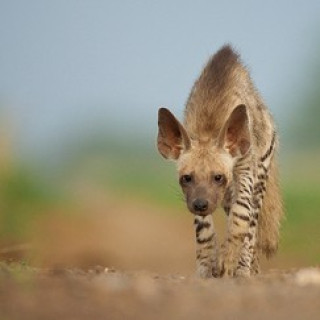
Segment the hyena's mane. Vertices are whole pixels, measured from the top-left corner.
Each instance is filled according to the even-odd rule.
[[[216,54],[211,57],[199,77],[196,81],[187,100],[185,112],[185,125],[191,136],[199,137],[200,136],[207,136],[216,137],[224,122],[227,117],[232,110],[233,100],[253,91],[253,86],[249,75],[246,69],[242,63],[238,54],[234,51],[230,45],[224,45]]]

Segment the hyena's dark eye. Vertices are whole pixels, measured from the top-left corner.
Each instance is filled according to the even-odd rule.
[[[192,176],[190,175],[183,175],[181,176],[179,181],[181,185],[185,185],[191,183],[192,181]]]
[[[225,181],[225,176],[222,174],[217,174],[213,176],[213,179],[215,183],[220,185],[224,183]]]

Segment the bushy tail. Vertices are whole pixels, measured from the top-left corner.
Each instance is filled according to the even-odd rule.
[[[279,184],[278,169],[275,157],[274,157],[270,165],[269,177],[267,182],[266,191],[263,201],[262,209],[259,216],[258,226],[257,243],[258,247],[268,258],[275,254],[278,248],[280,224],[284,214],[282,198]]]

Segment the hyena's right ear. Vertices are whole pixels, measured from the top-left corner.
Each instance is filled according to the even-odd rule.
[[[241,155],[245,155],[249,151],[251,143],[251,137],[249,127],[249,120],[246,105],[240,104],[234,109],[228,119],[220,133],[219,138],[219,145],[227,150],[232,156]]]
[[[182,151],[189,149],[191,144],[187,133],[183,126],[179,122],[168,109],[164,108],[160,108],[158,112],[158,131],[157,146],[160,153],[164,158],[174,160],[178,159]]]

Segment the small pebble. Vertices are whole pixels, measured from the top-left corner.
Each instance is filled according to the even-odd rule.
[[[312,284],[315,285],[320,285],[320,270],[317,268],[306,268],[297,272],[295,276],[295,282],[299,285],[303,286]]]

